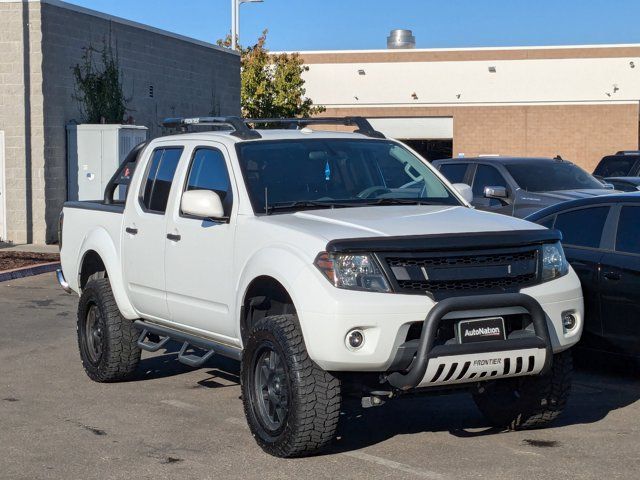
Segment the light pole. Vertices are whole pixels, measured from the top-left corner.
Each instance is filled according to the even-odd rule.
[[[231,0],[231,47],[234,51],[237,47],[237,38],[239,35],[239,8],[242,3],[262,3],[264,0]]]

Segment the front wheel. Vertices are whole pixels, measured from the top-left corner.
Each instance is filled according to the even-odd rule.
[[[540,428],[545,426],[557,418],[565,408],[571,388],[573,366],[571,352],[567,350],[558,354],[554,355],[551,370],[545,375],[509,378],[480,384],[473,396],[478,407],[485,417],[495,426],[518,430]]]
[[[263,450],[272,455],[280,457],[297,457],[311,455],[325,448],[334,439],[340,414],[341,396],[339,380],[316,365],[308,356],[296,315],[280,315],[263,318],[252,327],[243,353],[241,373],[242,395],[245,413],[251,432]]]

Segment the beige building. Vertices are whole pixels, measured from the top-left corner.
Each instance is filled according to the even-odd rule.
[[[462,155],[494,154],[536,156],[560,156],[572,160],[591,172],[602,156],[621,150],[639,149],[640,45],[604,45],[600,46],[445,49],[399,49],[360,51],[317,51],[299,52],[310,69],[305,75],[307,94],[317,104],[324,105],[328,116],[361,115],[370,118],[375,126],[390,136],[405,140],[431,159]]]
[[[58,216],[67,195],[67,151],[65,127],[67,123],[82,120],[78,104],[74,99],[74,81],[71,68],[81,61],[84,46],[101,47],[105,39],[111,38],[119,56],[124,94],[129,100],[127,114],[135,124],[147,126],[150,138],[163,133],[158,125],[162,118],[170,116],[221,115],[238,115],[240,111],[240,59],[237,53],[217,46],[56,0],[0,0],[0,239],[20,243],[41,243],[55,241]]]

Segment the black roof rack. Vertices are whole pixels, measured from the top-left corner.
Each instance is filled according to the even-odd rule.
[[[616,155],[640,155],[640,150],[624,150],[616,152]]]
[[[262,138],[258,132],[249,128],[244,121],[240,117],[232,116],[226,117],[203,117],[181,118],[168,118],[162,121],[162,126],[166,128],[179,128],[185,130],[191,126],[216,126],[225,125],[230,126],[233,130],[232,135],[244,140]]]
[[[259,118],[261,119],[250,118],[244,119],[244,122],[250,124],[288,124],[289,128],[303,128],[309,125],[316,124],[354,126],[358,128],[353,132],[376,138],[387,138],[380,132],[375,130],[366,118],[358,116],[348,116],[346,117],[324,117],[302,118]]]

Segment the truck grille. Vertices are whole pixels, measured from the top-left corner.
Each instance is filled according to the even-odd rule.
[[[438,300],[452,296],[473,294],[515,292],[524,287],[539,283],[538,247],[529,247],[498,251],[487,251],[456,253],[452,252],[432,252],[421,254],[390,253],[383,255],[381,259],[398,291],[405,293],[430,293]]]

